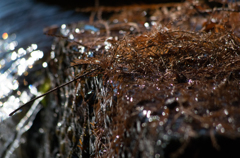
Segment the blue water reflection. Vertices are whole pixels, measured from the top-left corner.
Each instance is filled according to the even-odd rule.
[[[79,13],[75,13],[73,10],[64,10],[58,6],[50,5],[52,6],[33,0],[7,0],[3,1],[0,1],[0,147],[0,157],[20,157],[14,154],[15,149],[19,146],[20,138],[23,139],[21,135],[32,126],[34,118],[42,107],[38,105],[41,99],[36,100],[26,114],[17,121],[13,121],[11,117],[8,117],[9,113],[21,105],[29,101],[32,97],[41,95],[37,88],[38,86],[42,84],[46,74],[44,70],[47,69],[48,64],[48,60],[56,58],[55,53],[51,51],[51,44],[54,37],[45,36],[43,30],[47,27],[59,27],[64,26],[61,24],[66,24],[83,20],[87,20],[88,18]]]
[[[87,19],[87,17],[83,17],[80,13],[76,13],[73,11],[63,11],[59,6],[49,6],[43,3],[37,2],[30,0],[21,1],[17,0],[0,1],[0,23],[1,21],[0,30],[0,34],[2,38],[0,38],[0,111],[0,122],[8,117],[9,112],[16,108],[26,101],[26,97],[21,97],[23,89],[19,89],[21,83],[28,85],[26,82],[19,81],[20,76],[31,77],[30,69],[34,69],[34,71],[47,67],[47,61],[41,61],[44,55],[49,55],[49,53],[52,37],[45,36],[43,32],[44,28],[54,25],[60,26],[64,23],[69,23]],[[29,95],[30,89],[24,89],[31,99],[32,94]],[[40,66],[34,67],[36,61],[40,61]],[[33,83],[32,86],[36,87],[38,83]],[[17,91],[18,92],[11,95],[13,91]],[[24,101],[18,98],[25,98]],[[50,56],[53,56],[52,52]]]

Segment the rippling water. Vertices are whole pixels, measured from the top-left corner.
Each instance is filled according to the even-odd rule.
[[[0,2],[0,62],[0,146],[4,146],[0,150],[0,157],[14,157],[12,154],[18,146],[22,134],[30,128],[36,115],[41,108],[38,103],[42,100],[36,100],[28,111],[24,116],[18,117],[17,121],[8,116],[10,112],[28,101],[33,97],[41,94],[37,87],[42,84],[43,84],[46,76],[46,70],[48,66],[47,62],[50,57],[50,53],[52,40],[52,37],[47,37],[43,32],[44,28],[51,26],[56,27],[66,23],[76,22],[80,20],[85,20],[88,18],[71,10],[64,10],[58,6],[49,5],[31,0],[19,1],[21,0],[8,0]]]

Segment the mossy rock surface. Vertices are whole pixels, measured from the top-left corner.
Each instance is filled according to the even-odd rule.
[[[58,94],[59,104],[59,125],[57,129],[60,145],[59,156],[66,157],[188,157],[222,157],[235,156],[238,152],[240,133],[240,123],[239,119],[240,105],[240,35],[237,29],[239,12],[230,11],[232,6],[227,9],[220,9],[216,12],[211,13],[207,12],[209,8],[201,8],[195,4],[185,2],[177,7],[161,7],[156,10],[121,11],[113,15],[106,20],[99,20],[92,23],[80,22],[59,29],[59,38],[55,38],[54,49],[57,58],[52,60],[52,65],[58,65],[55,74],[55,81],[57,85],[67,82],[87,72],[92,72],[60,90]]]

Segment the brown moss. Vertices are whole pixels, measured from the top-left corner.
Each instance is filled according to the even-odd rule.
[[[91,25],[98,28],[97,32],[84,30],[80,33],[71,32],[75,39],[66,43],[63,47],[63,59],[68,65],[70,60],[75,69],[68,70],[69,75],[81,75],[90,72],[80,78],[76,85],[70,85],[69,89],[75,89],[71,93],[74,97],[73,112],[78,121],[73,121],[80,138],[82,156],[91,154],[95,157],[151,157],[155,156],[174,157],[194,156],[199,157],[210,156],[199,154],[205,149],[204,145],[200,147],[195,145],[195,149],[191,148],[192,143],[201,144],[204,137],[212,143],[211,152],[224,157],[220,153],[226,151],[221,147],[225,144],[220,142],[223,138],[232,139],[239,143],[240,133],[240,123],[239,119],[240,105],[240,37],[239,30],[240,16],[237,3],[229,3],[226,8],[211,9],[207,3],[203,5],[189,1],[170,7],[162,5],[154,9],[141,7],[132,12],[120,9],[109,21],[99,20]],[[135,12],[144,12],[148,16],[136,16]],[[86,24],[80,23],[72,27],[80,27]],[[76,144],[71,151],[76,150]],[[117,23],[112,20],[120,19]],[[87,10],[94,11],[94,7]],[[233,152],[237,152],[233,146]],[[109,7],[105,9],[109,12]],[[104,15],[104,7],[102,10]],[[57,47],[61,48],[61,44]]]

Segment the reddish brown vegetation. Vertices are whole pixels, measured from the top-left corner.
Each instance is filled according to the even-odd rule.
[[[80,43],[72,42],[68,43],[68,52],[73,52],[73,47],[84,47],[83,53],[75,52],[77,58],[72,61],[72,66],[82,65],[81,74],[92,69],[98,69],[89,76],[94,77],[98,76],[102,85],[92,87],[96,96],[94,103],[88,103],[92,98],[86,95],[89,83],[81,79],[81,88],[75,91],[82,97],[82,106],[78,107],[77,102],[79,97],[75,97],[76,102],[74,115],[79,118],[83,115],[88,118],[83,118],[83,128],[92,128],[91,132],[85,130],[90,136],[81,138],[84,145],[84,140],[95,136],[93,155],[106,157],[127,155],[145,157],[164,155],[166,157],[178,157],[185,154],[185,149],[189,148],[192,141],[201,137],[210,137],[213,147],[219,151],[223,150],[218,141],[219,136],[239,140],[240,136],[240,38],[239,26],[240,22],[240,15],[237,4],[228,4],[227,8],[210,9],[207,4],[196,4],[192,2],[184,2],[176,8],[172,7],[168,8],[163,5],[159,8],[143,10],[139,9],[131,12],[126,10],[115,13],[109,22],[102,20],[92,23],[95,27],[99,28],[99,32],[92,34],[88,31],[81,33],[73,33],[75,40],[81,40]],[[169,149],[172,141],[177,140],[178,144]],[[149,29],[142,25],[149,20]],[[93,107],[92,113],[86,110],[87,104],[89,108]],[[118,23],[112,23],[113,19],[118,19]],[[123,35],[120,30],[130,32]],[[110,48],[105,49],[107,44],[111,44]],[[93,52],[93,56],[89,57],[89,52]],[[88,76],[84,79],[92,80]],[[101,11],[104,15],[104,6]]]

